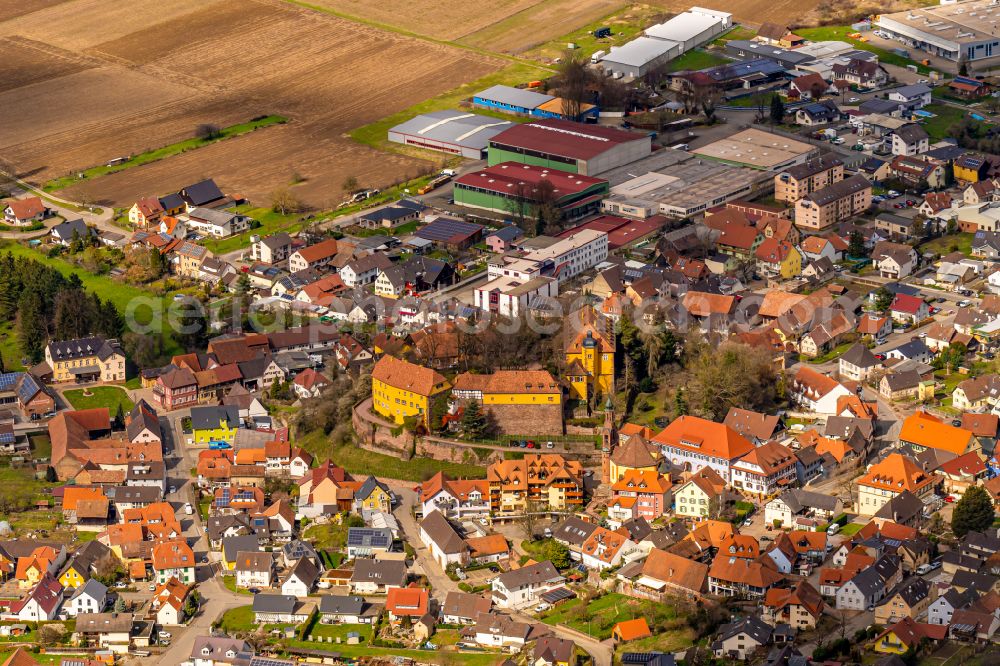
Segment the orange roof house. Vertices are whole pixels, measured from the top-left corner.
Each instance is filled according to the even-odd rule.
[[[971,450],[981,450],[981,445],[972,432],[963,428],[950,425],[939,418],[921,410],[919,410],[905,419],[899,437],[900,442],[908,444],[918,453],[929,448],[945,451],[959,455]]]
[[[858,493],[858,514],[863,515],[874,515],[888,501],[905,490],[922,499],[932,492],[936,482],[934,477],[925,472],[910,458],[894,452],[870,468],[867,474],[857,481]]]
[[[735,297],[705,292],[687,291],[682,300],[682,304],[689,315],[696,317],[708,317],[712,315],[729,315],[733,310],[736,303]]]
[[[822,615],[825,604],[819,592],[806,581],[802,580],[797,586],[791,589],[781,588],[770,588],[766,593],[763,604],[763,619],[774,625],[780,622],[789,623],[794,629],[813,628]]]
[[[403,588],[389,588],[386,600],[386,609],[392,621],[396,622],[405,617],[409,617],[414,620],[418,619],[428,612],[429,597],[428,592],[425,588],[411,587]]]
[[[637,618],[632,620],[624,621],[618,623],[613,627],[612,634],[612,638],[617,642],[625,642],[650,637],[652,634],[645,618]]]
[[[689,465],[691,469],[699,469],[718,461],[713,466],[725,480],[728,476],[731,464],[754,449],[750,441],[728,426],[693,416],[680,416],[652,439],[663,446],[664,456],[677,466]]]
[[[768,589],[780,583],[784,578],[776,569],[773,561],[769,558],[753,561],[734,557],[720,551],[713,560],[709,572],[709,591],[723,596],[740,596],[762,598]]]

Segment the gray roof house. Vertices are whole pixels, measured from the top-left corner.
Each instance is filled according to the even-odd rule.
[[[319,614],[344,624],[372,624],[378,617],[384,605],[370,603],[360,596],[352,595],[325,595],[321,597]]]
[[[855,381],[861,381],[867,378],[872,371],[879,367],[880,363],[866,346],[857,342],[841,355],[839,359],[839,374]]]
[[[767,646],[770,642],[774,628],[753,615],[748,616],[736,622],[725,624],[720,627],[718,638],[711,644],[711,648],[716,658],[724,658],[745,660],[759,648]]]
[[[873,606],[885,596],[885,582],[873,566],[861,571],[837,590],[835,606],[838,610],[846,609],[863,611]]]
[[[256,624],[279,624],[303,623],[308,617],[314,605],[300,602],[295,596],[280,594],[261,593],[254,595],[252,607]]]
[[[393,587],[402,587],[406,584],[407,571],[405,562],[397,561],[366,559],[361,559],[356,562],[351,579],[352,592],[364,594],[383,593]]]

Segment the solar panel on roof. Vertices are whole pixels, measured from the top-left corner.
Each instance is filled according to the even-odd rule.
[[[0,390],[9,390],[15,385],[18,379],[23,373],[19,372],[12,372],[10,373],[4,373],[0,374]]]
[[[423,228],[416,231],[414,235],[428,240],[437,241],[446,241],[456,236],[470,236],[483,229],[481,225],[470,223],[460,220],[448,218],[440,218]]]
[[[562,601],[576,597],[576,594],[564,587],[560,587],[542,594],[541,596],[542,600],[550,604],[554,604]]]

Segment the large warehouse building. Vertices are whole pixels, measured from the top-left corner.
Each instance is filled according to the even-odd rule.
[[[956,62],[963,58],[971,71],[984,72],[1000,66],[1000,38],[997,34],[997,23],[1000,19],[1000,5],[994,0],[974,0],[923,8],[914,8],[906,11],[882,15],[876,20],[876,26],[908,46]]]
[[[542,118],[558,118],[579,121],[590,119],[596,120],[599,116],[599,108],[592,104],[584,103],[573,109],[574,118],[567,111],[567,102],[563,99],[531,90],[502,85],[496,85],[474,94],[472,100],[474,106],[500,112]]]
[[[755,128],[751,128],[691,151],[694,153],[710,159],[737,165],[775,171],[779,171],[793,165],[798,164],[818,155],[818,149],[809,144],[791,139],[782,135],[769,133]]]
[[[608,192],[608,182],[602,179],[513,162],[504,162],[479,171],[463,175],[454,181],[453,195],[455,204],[509,215],[520,200],[529,202],[524,214],[533,216],[532,203],[537,201],[540,182],[547,181],[553,189],[554,205],[561,208],[565,220],[578,219],[599,210],[602,197]]]
[[[390,129],[388,133],[388,140],[394,142],[447,153],[473,159],[483,159],[486,155],[486,151],[490,138],[513,126],[513,122],[467,112],[451,110],[444,110],[422,114]]]
[[[591,176],[596,176],[611,169],[637,161],[649,155],[651,151],[651,139],[649,135],[596,125],[589,125],[560,120],[551,119],[535,122],[515,125],[496,135],[489,140],[488,163],[491,166],[505,162],[515,162]]]
[[[661,24],[654,25],[645,30],[645,34],[619,47],[612,47],[609,53],[600,59],[600,65],[607,72],[616,76],[638,78],[712,39],[732,27],[732,14],[716,10],[694,7],[676,16]]]

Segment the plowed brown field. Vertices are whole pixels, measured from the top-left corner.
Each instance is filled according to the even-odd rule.
[[[372,28],[274,0],[156,1],[79,0],[63,7],[44,8],[0,23],[0,49],[18,60],[12,64],[0,59],[0,103],[5,120],[0,125],[0,154],[36,183],[111,159],[189,138],[198,123],[235,124],[263,114],[284,114],[291,122],[217,143],[154,163],[81,183],[63,192],[66,196],[124,205],[141,195],[163,193],[203,177],[215,177],[224,189],[264,203],[270,191],[291,184],[293,172],[306,180],[292,189],[307,203],[323,207],[340,199],[340,184],[347,175],[355,175],[362,184],[378,186],[417,172],[424,162],[356,145],[345,133],[503,67],[501,60]]]

